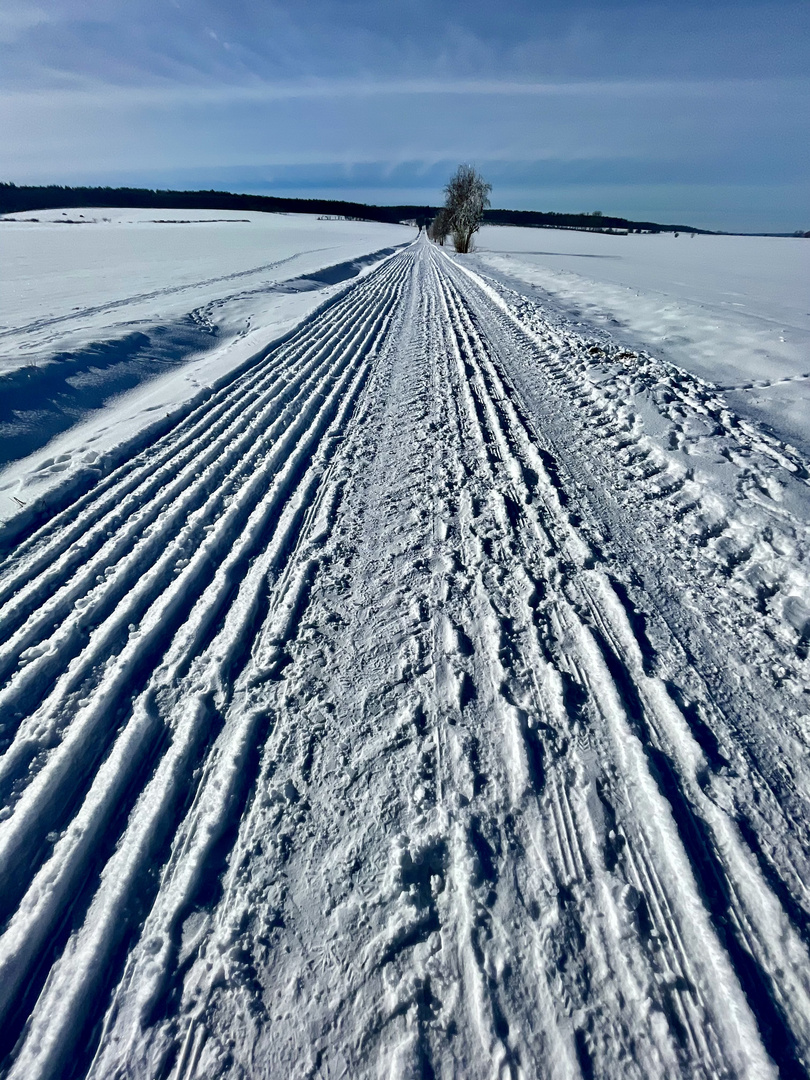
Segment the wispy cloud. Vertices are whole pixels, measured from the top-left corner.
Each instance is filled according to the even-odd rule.
[[[530,81],[482,79],[305,79],[283,82],[222,83],[154,82],[147,85],[113,84],[75,77],[60,86],[10,90],[4,96],[9,105],[65,103],[99,108],[189,106],[209,104],[271,103],[279,101],[307,101],[393,97],[509,97],[593,99],[665,99],[704,100],[720,95],[733,98],[787,96],[805,99],[810,89],[810,77],[759,79],[750,78],[684,80],[662,79],[630,79],[559,81]]]
[[[7,6],[0,9],[0,44],[11,45],[17,42],[28,31],[49,21],[51,17],[50,13],[38,6],[32,4],[23,6]]]
[[[485,163],[502,191],[550,208],[543,192],[605,187],[606,194],[639,185],[700,187],[760,185],[763,204],[773,200],[776,182],[785,183],[782,211],[796,220],[804,211],[793,186],[810,171],[807,108],[810,89],[806,60],[810,6],[797,0],[683,0],[677,8],[638,0],[507,0],[497,5],[484,0],[411,0],[382,5],[378,0],[244,0],[234,4],[205,0],[49,0],[43,14],[21,0],[6,0],[0,29],[0,177],[19,180],[164,181],[167,176],[194,175],[206,187],[226,172],[238,186],[240,173],[302,191],[339,187],[342,194],[435,189],[442,190],[438,170],[454,159]]]

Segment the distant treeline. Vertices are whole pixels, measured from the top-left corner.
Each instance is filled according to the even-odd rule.
[[[636,221],[606,215],[599,213],[586,214],[490,209],[484,213],[485,222],[491,224],[581,229],[601,231],[637,231],[654,233],[665,232],[709,233],[709,230],[702,230],[686,225],[670,225],[644,221]]]
[[[0,213],[23,212],[50,209],[92,207],[115,208],[196,209],[297,213],[354,218],[397,224],[402,219],[431,218],[436,210],[427,206],[373,206],[341,200],[307,199],[239,194],[211,190],[201,191],[181,191],[132,188],[48,186],[19,186],[2,182],[0,186]]]
[[[239,194],[211,190],[199,191],[180,191],[133,188],[49,186],[22,186],[0,182],[0,213],[5,214],[51,209],[90,207],[124,208],[195,209],[298,213],[395,223],[407,220],[427,225],[438,211],[438,207],[410,205],[378,206],[340,200],[293,198]],[[706,232],[692,227],[633,221],[599,214],[562,214],[547,212],[492,209],[485,212],[485,222],[495,224],[599,230],[661,232]]]

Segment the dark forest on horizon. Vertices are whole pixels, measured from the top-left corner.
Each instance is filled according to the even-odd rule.
[[[312,214],[394,224],[407,220],[426,226],[439,210],[438,206],[416,205],[379,206],[343,200],[252,195],[212,190],[191,191],[157,190],[144,188],[47,185],[40,186],[0,183],[0,214],[83,207],[222,210]],[[580,229],[591,231],[683,232],[708,234],[712,231],[686,225],[674,225],[632,220],[599,213],[563,213],[502,209],[488,209],[483,218],[487,224]]]

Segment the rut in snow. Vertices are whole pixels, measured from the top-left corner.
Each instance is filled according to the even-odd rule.
[[[803,1077],[810,1071],[810,995],[806,737],[799,694],[808,692],[806,629],[791,605],[807,537],[778,503],[779,487],[806,481],[805,464],[766,436],[735,421],[702,383],[632,353],[614,359],[611,379],[593,380],[594,351],[543,322],[542,312],[420,242],[392,258],[175,427],[22,542],[1,569],[0,1028],[6,1077],[398,1076]],[[737,483],[725,511],[674,452],[709,414]],[[675,431],[672,456],[648,439],[628,403],[627,380],[654,397]]]

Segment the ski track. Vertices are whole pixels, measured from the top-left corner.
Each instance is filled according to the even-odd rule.
[[[551,326],[538,306],[420,240],[369,275],[158,439],[17,545],[0,569],[0,1040],[5,1078],[379,1077],[789,1078],[810,1076],[810,899],[807,528],[791,508],[809,481],[799,454],[729,413],[718,390],[647,355],[606,348]],[[706,453],[722,463],[722,491],[700,465]]]
[[[165,287],[127,297],[66,314],[36,320],[28,324],[8,329],[0,330],[0,340],[18,335],[49,328],[64,323],[77,322],[99,314],[104,314],[131,306],[144,301],[158,299],[207,286],[248,278],[274,270],[294,260],[298,256],[292,255],[279,260],[246,270],[176,286]]]

